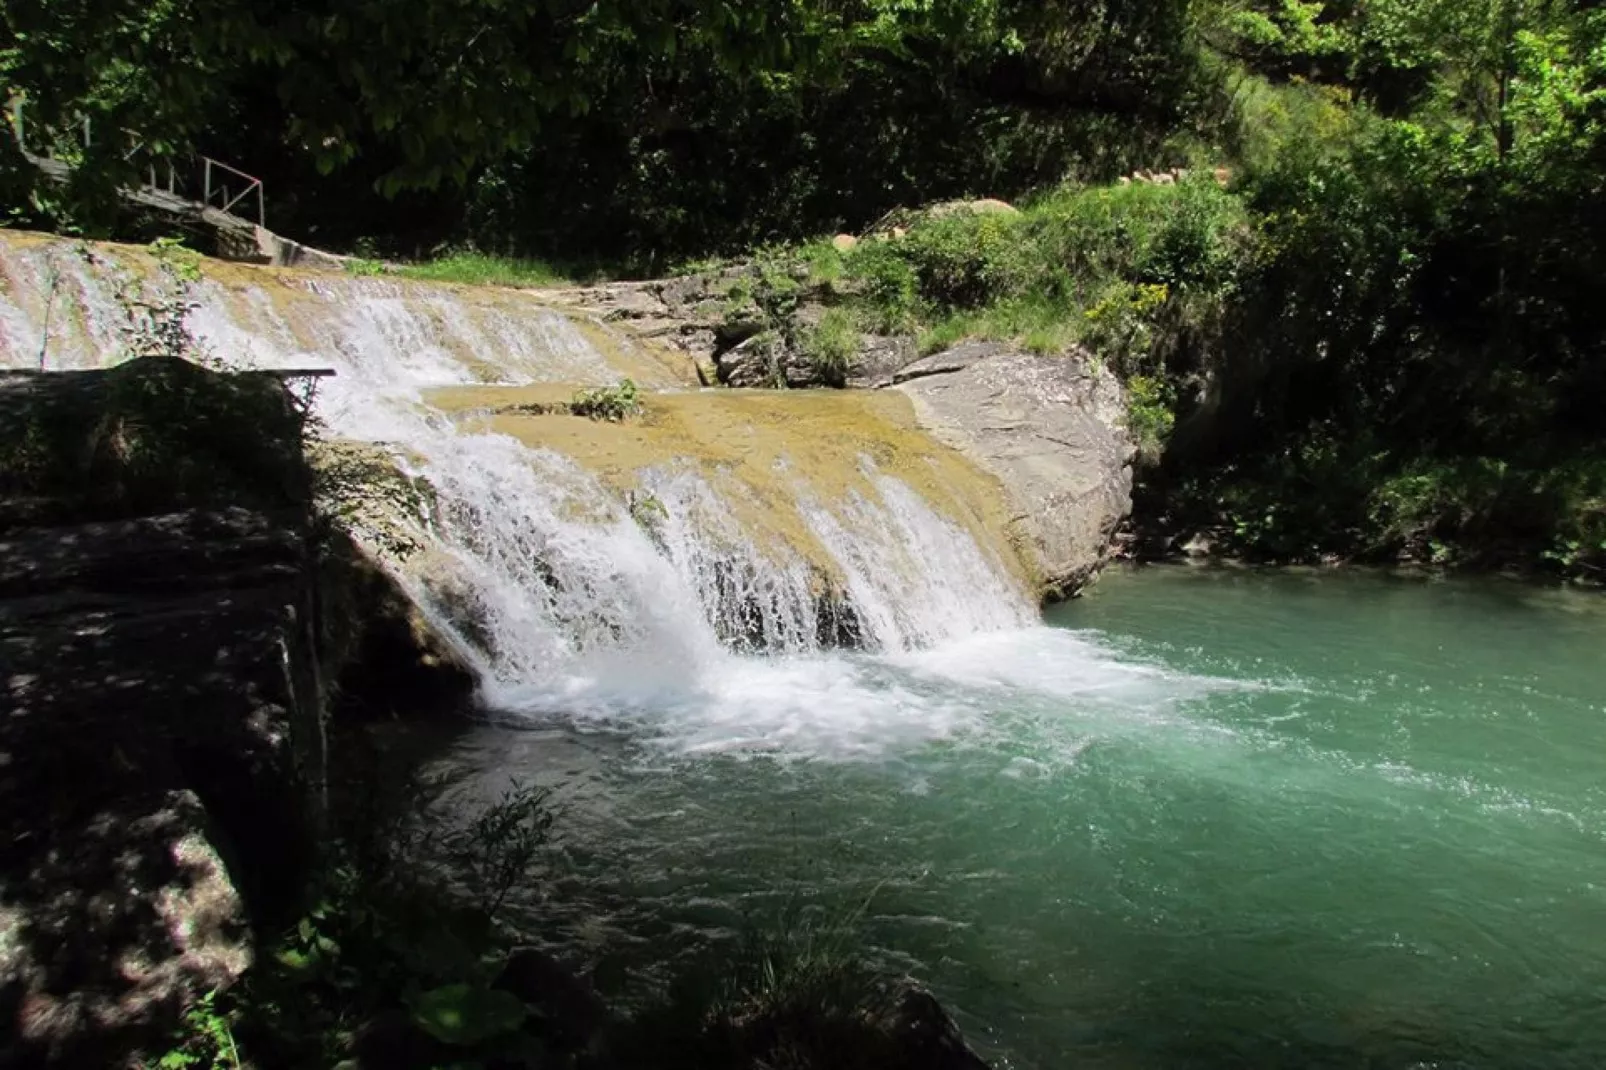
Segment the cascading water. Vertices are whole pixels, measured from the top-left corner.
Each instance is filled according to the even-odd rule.
[[[606,337],[606,354],[575,322],[524,295],[494,291],[456,291],[379,279],[302,276],[230,269],[191,288],[188,326],[206,353],[226,366],[271,369],[330,367],[337,374],[319,384],[318,413],[334,437],[384,445],[403,469],[429,486],[427,511],[405,521],[427,553],[398,566],[399,578],[479,668],[489,702],[526,709],[612,712],[707,693],[736,652],[798,657],[842,642],[879,652],[907,651],[977,632],[1024,626],[1035,612],[999,555],[897,478],[859,456],[851,487],[825,493],[790,472],[784,454],[770,466],[801,521],[796,535],[811,551],[758,535],[742,518],[749,489],[690,460],[662,457],[634,473],[640,490],[623,494],[561,452],[465,422],[430,405],[428,391],[451,386],[602,385],[630,374],[645,387],[671,391],[682,386],[673,371],[619,336]],[[117,359],[125,320],[118,288],[171,286],[150,257],[130,251],[75,253],[62,244],[0,245],[7,294],[0,302],[0,333],[7,366],[92,367]]]

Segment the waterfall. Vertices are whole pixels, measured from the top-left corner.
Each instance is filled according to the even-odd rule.
[[[596,386],[630,376],[649,392],[648,406],[690,392],[684,373],[627,336],[562,314],[527,293],[423,285],[389,279],[305,275],[221,265],[191,287],[190,329],[212,359],[232,368],[333,368],[320,387],[317,411],[330,436],[379,447],[428,493],[400,519],[423,552],[400,556],[372,546],[427,614],[475,662],[490,702],[531,707],[618,706],[688,689],[741,654],[802,655],[840,644],[898,653],[981,632],[1024,626],[1036,615],[1001,546],[964,519],[981,510],[946,509],[879,461],[892,447],[870,442],[824,481],[793,461],[821,445],[777,420],[775,460],[740,465],[666,453],[632,466],[633,489],[564,448],[433,403],[431,391],[446,387]],[[51,368],[96,367],[119,359],[123,318],[117,288],[158,286],[163,276],[144,252],[8,237],[0,241],[0,365]],[[924,442],[907,464],[919,475],[936,464],[919,454],[939,448]]]

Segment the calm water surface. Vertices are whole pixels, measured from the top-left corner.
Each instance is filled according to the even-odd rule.
[[[893,658],[842,656],[784,661],[733,660],[719,678],[601,715],[477,731],[460,753],[488,791],[512,773],[553,785],[562,804],[563,871],[529,915],[626,987],[648,985],[669,963],[790,911],[845,912],[869,898],[863,937],[887,961],[933,985],[981,1049],[1003,1067],[1606,1067],[1606,599],[1502,583],[1179,569],[1109,575],[1090,598],[1050,611],[1044,627]]]

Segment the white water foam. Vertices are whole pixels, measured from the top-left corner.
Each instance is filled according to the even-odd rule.
[[[674,688],[627,697],[600,685],[584,707],[596,721],[646,735],[672,754],[847,761],[900,761],[934,746],[997,748],[1030,745],[1034,753],[1015,764],[1045,770],[1072,766],[1093,741],[1145,735],[1161,728],[1195,737],[1217,733],[1187,716],[1189,703],[1212,692],[1256,685],[1188,675],[1125,662],[1094,641],[1061,629],[1039,626],[956,639],[926,650],[882,655],[839,651],[787,657],[726,657]]]

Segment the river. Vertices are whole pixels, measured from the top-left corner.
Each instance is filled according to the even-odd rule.
[[[855,928],[881,960],[930,984],[998,1067],[1598,1067],[1606,1062],[1606,680],[1601,668],[1606,608],[1597,597],[1492,581],[1443,581],[1364,574],[1161,568],[1109,575],[1090,597],[1049,611],[1043,627],[982,634],[917,653],[731,659],[714,678],[567,718],[508,709],[462,742],[453,760],[478,770],[480,791],[528,777],[556,789],[564,857],[527,916],[626,990],[743,931],[805,916],[848,918],[869,902]]]

